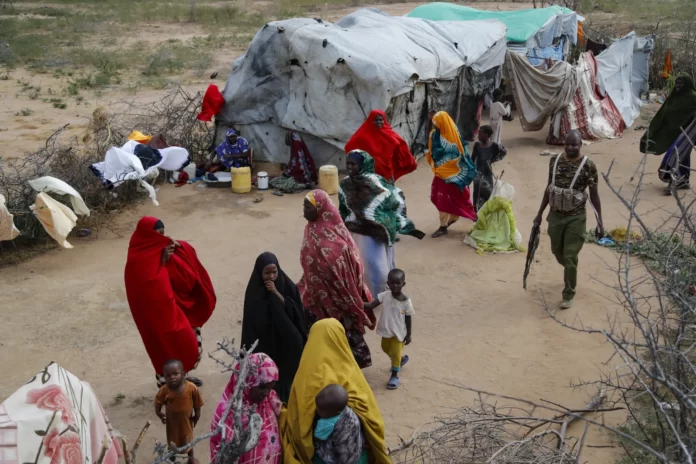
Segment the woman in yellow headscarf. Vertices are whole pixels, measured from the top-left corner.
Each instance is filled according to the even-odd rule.
[[[365,438],[367,446],[368,460],[370,464],[379,464],[392,463],[386,452],[383,420],[373,393],[355,360],[348,343],[343,326],[336,319],[328,318],[316,322],[312,327],[292,386],[287,409],[283,409],[280,417],[281,437],[283,448],[284,464],[306,464],[314,462],[315,449],[314,444],[316,407],[315,398],[320,391],[329,385],[338,385],[344,388],[348,395],[348,406],[360,419],[361,430]]]
[[[462,140],[455,123],[446,112],[440,111],[431,116],[431,121],[434,128],[429,135],[429,148],[426,153],[426,157],[434,175],[431,190],[431,200],[440,213],[440,228],[431,236],[435,238],[447,234],[448,227],[462,217],[475,221],[477,217],[471,198],[468,186],[476,176],[477,172],[467,150],[467,142]]]

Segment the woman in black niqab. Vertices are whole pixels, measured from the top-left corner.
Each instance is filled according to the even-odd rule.
[[[249,348],[257,339],[259,343],[253,352],[268,354],[279,368],[279,378],[274,387],[282,402],[287,402],[292,384],[307,338],[307,332],[302,301],[297,286],[281,269],[276,256],[272,253],[266,252],[258,256],[245,293],[241,346]]]

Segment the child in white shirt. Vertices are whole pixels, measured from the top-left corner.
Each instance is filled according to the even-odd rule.
[[[409,360],[408,356],[402,356],[403,346],[411,344],[411,318],[414,313],[411,301],[406,295],[402,293],[402,289],[405,285],[405,273],[399,269],[394,269],[389,272],[387,284],[390,290],[379,294],[374,302],[364,304],[364,309],[370,313],[382,304],[382,310],[376,330],[378,335],[382,337],[382,349],[391,358],[391,375],[386,388],[393,390],[398,388],[400,380],[398,375],[401,369]]]

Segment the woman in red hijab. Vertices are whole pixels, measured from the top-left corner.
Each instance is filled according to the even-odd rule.
[[[372,156],[375,162],[375,172],[393,183],[401,177],[416,170],[417,164],[415,158],[411,153],[408,145],[404,139],[394,131],[387,121],[386,112],[379,110],[372,110],[365,121],[348,142],[345,147],[345,152],[348,153],[353,150],[364,150]]]
[[[164,224],[155,217],[143,217],[138,223],[130,241],[125,272],[125,283],[127,298],[133,317],[156,373],[158,386],[164,384],[162,369],[165,361],[177,359],[182,362],[186,372],[195,369],[201,359],[202,349],[200,328],[211,316],[216,304],[216,297],[209,275],[200,262],[194,249],[187,242],[174,240],[164,235]],[[189,376],[190,381],[200,386],[200,380]]]

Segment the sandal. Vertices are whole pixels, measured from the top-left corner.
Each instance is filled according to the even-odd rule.
[[[400,383],[400,378],[398,377],[391,377],[387,385],[387,389],[390,390],[395,390],[399,387]]]
[[[402,355],[400,366],[402,368],[407,364],[409,360],[409,356],[408,355],[404,355],[403,357]]]
[[[448,232],[446,227],[441,227],[430,236],[433,238],[437,238],[447,234]]]

